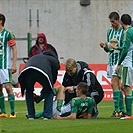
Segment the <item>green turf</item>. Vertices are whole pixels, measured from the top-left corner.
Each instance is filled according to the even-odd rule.
[[[1,118],[0,121],[0,132],[5,133],[132,133],[133,131],[133,120],[121,120],[118,118],[112,118],[110,117],[112,113],[113,109],[113,102],[111,101],[102,101],[98,106],[99,111],[100,113],[98,118],[97,119],[85,120],[81,119],[75,120],[45,120],[45,121],[42,119],[30,120],[26,119],[25,114],[27,113],[26,108],[25,101],[16,101],[16,111],[17,117],[16,119],[6,118]],[[37,111],[41,110],[43,106],[43,102],[39,103],[41,104],[36,104],[36,109]],[[8,102],[6,102],[7,111],[9,114],[9,106]]]

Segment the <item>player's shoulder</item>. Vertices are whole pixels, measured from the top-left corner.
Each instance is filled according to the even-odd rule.
[[[94,103],[94,99],[90,97],[86,97],[86,101],[91,102],[89,103]]]
[[[129,27],[127,31],[127,33],[131,33],[132,35],[133,31],[133,27]]]
[[[90,97],[86,97],[86,99],[90,100],[94,100]]]
[[[80,97],[77,97],[73,98],[73,100],[80,100],[82,98]]]
[[[4,31],[5,31],[7,35],[12,36],[10,37],[15,39],[15,36],[13,32],[5,28]]]
[[[107,33],[111,33],[109,32],[114,31],[114,27],[113,29],[112,27],[108,29],[107,32]]]
[[[13,32],[5,28],[4,27],[4,31],[8,33],[13,34]]]

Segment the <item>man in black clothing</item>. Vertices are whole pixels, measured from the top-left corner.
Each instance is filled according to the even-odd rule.
[[[38,54],[30,58],[26,64],[24,68],[20,74],[18,79],[21,87],[21,92],[23,97],[25,91],[26,89],[26,101],[28,113],[28,118],[30,119],[34,119],[35,117],[34,97],[33,90],[34,92],[34,85],[36,82],[40,83],[43,87],[43,96],[45,97],[44,112],[43,117],[46,118],[51,118],[52,116],[53,98],[54,93],[53,90],[53,86],[56,81],[59,68],[60,68],[59,62],[56,55],[53,51],[49,50],[51,51],[46,51],[42,54]]]
[[[73,59],[68,59],[66,62],[65,66],[66,68],[66,72],[64,76],[62,85],[64,86],[66,91],[65,92],[65,104],[67,104],[72,98],[76,97],[76,87],[79,82],[83,82],[87,83],[87,84],[89,87],[90,88],[87,94],[87,96],[89,96],[93,98],[95,102],[96,105],[93,111],[92,117],[95,118],[96,118],[98,114],[97,105],[102,100],[104,96],[104,93],[102,87],[98,81],[96,77],[93,73],[91,69],[88,66],[88,64],[82,61],[77,61],[77,62]]]

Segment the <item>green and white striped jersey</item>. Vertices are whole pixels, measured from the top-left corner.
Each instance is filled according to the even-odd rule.
[[[78,117],[84,113],[86,112],[88,114],[92,114],[92,111],[95,105],[95,104],[92,98],[88,97],[85,98],[87,99],[84,99],[80,97],[75,97],[77,98],[73,98],[71,101],[71,113],[77,113],[77,117]]]
[[[15,39],[15,37],[13,33],[11,32],[10,32],[4,28],[0,33],[0,69],[10,69],[11,67],[11,46],[13,46],[9,43],[10,41]]]
[[[113,66],[117,64],[120,56],[121,51],[120,50],[116,50],[109,48],[108,47],[108,46],[111,42],[113,39],[117,40],[118,43],[115,45],[121,48],[122,46],[122,35],[124,31],[122,27],[120,27],[116,32],[116,30],[112,28],[108,30],[107,35],[107,42],[105,47],[104,48],[105,51],[108,52],[109,52],[108,59],[108,64],[109,66]]]
[[[133,67],[133,27],[129,27],[128,29],[124,31],[123,42],[123,47],[120,58],[118,64],[119,66],[123,61],[123,67]]]

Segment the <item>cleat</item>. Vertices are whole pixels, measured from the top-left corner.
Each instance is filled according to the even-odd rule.
[[[28,120],[34,120],[34,118],[28,118]]]
[[[48,118],[44,118],[43,120],[48,120]]]
[[[124,115],[126,116],[124,117],[119,118],[122,120],[128,119],[129,120],[133,119],[133,116]]]
[[[119,117],[125,117],[126,115],[127,114],[121,111],[119,113]]]
[[[111,116],[112,117],[118,117],[119,115],[120,114],[116,111],[114,111]]]
[[[1,113],[0,116],[0,118],[8,118],[8,115],[4,113]]]
[[[13,111],[10,115],[10,118],[16,118],[16,115]]]

